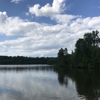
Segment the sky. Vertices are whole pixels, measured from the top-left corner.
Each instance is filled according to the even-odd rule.
[[[0,0],[0,55],[15,56],[21,56],[42,57],[56,57],[58,52],[60,48],[67,48],[69,53],[70,53],[75,50],[75,45],[76,41],[80,38],[83,38],[83,35],[88,32],[93,32],[91,31],[96,30],[100,31],[100,0]]]

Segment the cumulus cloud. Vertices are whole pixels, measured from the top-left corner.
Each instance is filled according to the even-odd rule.
[[[81,17],[79,16],[70,15],[64,14],[58,14],[56,15],[51,17],[51,19],[56,21],[57,23],[61,23],[62,24],[67,23],[67,24],[78,17]]]
[[[55,15],[53,14],[58,14],[62,12],[63,10],[64,12],[64,5],[65,7],[64,1],[66,0],[53,0],[53,2],[51,6],[48,2],[45,6],[42,7],[38,4],[33,5],[35,6],[29,7],[29,11],[31,14],[35,14],[37,16],[48,16],[46,17],[51,16]]]
[[[18,17],[8,17],[6,12],[0,12],[0,32],[1,36],[2,34],[6,36],[20,36],[22,37],[12,40],[8,40],[0,42],[0,55],[15,55],[34,56],[56,56],[58,51],[61,47],[67,47],[70,53],[75,47],[74,46],[77,39],[83,37],[84,33],[89,32],[93,30],[99,30],[100,32],[100,24],[99,26],[100,20],[100,16],[94,17],[90,17],[84,18],[81,16],[77,16],[65,14],[62,14],[63,10],[64,0],[54,0],[52,4],[52,7],[49,3],[42,7],[41,8],[39,4],[35,5],[34,6],[29,8],[29,10],[31,14],[35,14],[37,16],[44,16],[49,17],[57,22],[57,24],[53,25],[54,24],[43,23],[33,22],[24,20]],[[55,9],[57,10],[54,10]]]
[[[11,2],[16,3],[18,3],[23,0],[11,0]]]
[[[50,19],[54,20],[58,23],[67,23],[73,19],[77,17],[80,17],[78,16],[71,15],[65,14],[62,13],[64,12],[66,8],[65,7],[65,0],[53,0],[53,2],[51,6],[48,2],[45,6],[42,7],[38,4],[33,5],[35,6],[29,7],[29,11],[30,12],[26,13],[26,15],[30,13],[31,14],[33,14],[38,17],[40,16],[41,18],[41,16],[50,17]]]
[[[0,12],[0,24],[4,23],[7,17],[7,16],[6,12]]]

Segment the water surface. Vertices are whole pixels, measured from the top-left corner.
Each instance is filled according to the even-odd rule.
[[[22,70],[7,70],[9,69],[0,70],[0,100],[99,100],[100,94],[100,75],[99,71],[97,72],[93,71],[87,72],[89,71],[69,70],[56,70],[49,68],[38,68],[29,70],[28,69]]]

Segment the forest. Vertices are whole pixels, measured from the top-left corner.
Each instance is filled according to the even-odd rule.
[[[46,57],[31,57],[17,56],[0,56],[0,64],[47,64],[49,59],[50,59],[52,58]]]
[[[75,67],[80,68],[99,68],[100,66],[100,44],[99,31],[97,30],[95,31],[94,31],[87,33],[84,34],[83,38],[80,38],[76,41],[75,46],[75,50],[71,52],[73,53],[69,54],[68,52],[68,49],[66,48],[62,48],[58,51],[58,55],[57,58],[53,58],[49,60],[49,64],[53,64],[58,67],[71,68],[77,68]]]

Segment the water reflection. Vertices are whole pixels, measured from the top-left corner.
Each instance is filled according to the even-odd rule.
[[[43,69],[45,68],[39,69],[39,68],[37,69],[22,70],[10,69],[4,69],[0,70],[0,99],[3,100],[64,100],[68,99],[69,100],[73,100],[72,98],[76,98],[74,100],[79,100],[79,98],[74,96],[76,96],[76,94],[75,93],[72,97],[70,94],[71,94],[73,90],[69,87],[67,85],[68,89],[67,88],[60,85],[57,78],[57,73],[55,73],[52,69],[48,68]]]
[[[65,69],[67,70],[63,69],[65,70],[57,69],[59,70],[55,70],[58,74],[58,80],[60,84],[65,85],[67,86],[68,84],[68,78],[70,78],[74,83],[75,81],[75,86],[78,94],[77,94],[80,99],[91,100],[100,100],[100,70],[93,70],[95,69],[90,70],[84,69],[85,70],[77,69],[72,69],[74,70],[70,69],[72,70]]]
[[[52,72],[53,68],[52,66],[49,67],[40,67],[42,68],[38,67],[34,67],[30,68],[31,67],[19,68],[0,68],[0,72],[11,72],[9,71],[14,72],[20,72],[31,71],[35,71],[33,70],[37,71],[41,70],[46,71],[51,70]]]
[[[29,68],[30,67],[26,68],[10,68],[2,69],[0,71],[0,100],[99,100],[100,98],[100,71],[98,70],[81,70],[75,69],[71,70],[65,69],[54,69],[49,67],[45,68],[47,67],[38,68],[40,67]]]
[[[54,95],[50,94],[52,92],[50,92],[52,88],[52,85],[50,85],[56,82],[54,81],[57,81],[55,76],[54,75],[56,74],[52,73],[52,69],[48,68],[38,68],[34,69],[34,68],[32,69],[28,68],[26,69],[4,69],[0,70],[0,100],[47,100],[47,98],[58,98]],[[51,88],[50,90],[49,92],[49,88]],[[53,75],[53,77],[50,76]]]

